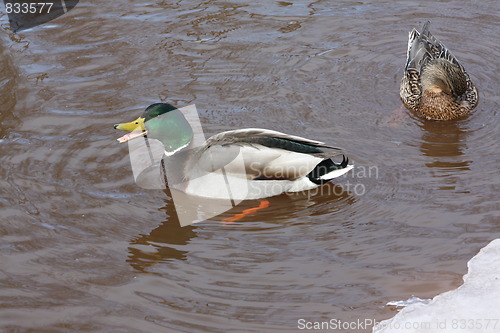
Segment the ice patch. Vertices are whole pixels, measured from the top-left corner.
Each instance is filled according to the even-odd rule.
[[[496,239],[486,246],[468,262],[468,272],[464,277],[464,283],[457,289],[441,294],[426,302],[415,301],[411,304],[407,304],[411,299],[402,303],[395,301],[393,305],[402,304],[407,305],[397,315],[390,319],[378,323],[373,329],[373,333],[456,333],[487,332],[496,333],[500,332],[500,239]]]
[[[401,307],[405,307],[413,304],[424,303],[422,304],[427,304],[432,300],[428,299],[422,299],[418,297],[411,297],[411,298],[407,300],[395,301],[391,301],[387,303],[387,305],[392,306]]]

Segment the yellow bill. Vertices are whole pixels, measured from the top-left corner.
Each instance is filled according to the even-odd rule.
[[[120,143],[123,143],[128,141],[134,138],[146,135],[146,131],[144,125],[144,117],[140,117],[135,120],[131,122],[118,124],[115,124],[114,127],[116,129],[122,130],[130,132],[121,137],[117,139]]]

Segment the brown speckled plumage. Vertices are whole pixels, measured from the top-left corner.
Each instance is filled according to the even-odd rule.
[[[409,37],[406,66],[400,89],[400,97],[407,108],[415,112],[426,119],[443,120],[453,119],[465,115],[477,105],[478,99],[478,93],[469,76],[448,49],[428,31],[430,22],[426,22],[420,34],[415,28],[410,32]]]

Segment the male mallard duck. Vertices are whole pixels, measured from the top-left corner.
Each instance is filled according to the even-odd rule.
[[[226,198],[228,194],[223,183],[210,181],[216,178],[215,172],[222,169],[226,178],[237,179],[236,183],[242,185],[245,189],[238,192],[231,188],[229,195],[237,199],[257,199],[276,195],[286,192],[295,192],[312,189],[346,173],[353,168],[344,157],[341,163],[336,163],[331,160],[332,156],[340,155],[339,148],[328,146],[321,142],[266,129],[251,128],[222,132],[211,137],[202,144],[197,146],[193,144],[194,131],[181,111],[170,104],[156,103],[146,108],[142,116],[130,123],[116,124],[114,128],[131,132],[117,140],[123,142],[141,136],[159,140],[165,148],[164,161],[172,157],[178,158],[173,162],[166,163],[170,173],[177,173],[176,180],[168,179],[169,187],[173,186],[190,195],[215,198]],[[233,162],[237,156],[242,157],[240,169]]]
[[[414,28],[409,34],[406,66],[400,89],[400,97],[407,108],[418,113],[427,119],[444,120],[453,119],[466,114],[476,106],[478,101],[478,93],[469,76],[448,49],[428,31],[430,22],[424,24],[421,34]]]

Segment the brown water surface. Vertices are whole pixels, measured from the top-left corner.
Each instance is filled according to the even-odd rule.
[[[460,285],[468,260],[489,241],[500,236],[500,157],[498,65],[500,26],[498,1],[293,1],[165,1],[145,2],[88,0],[53,22],[16,34],[10,33],[5,15],[2,19],[0,50],[0,220],[0,326],[4,332],[287,332],[297,329],[297,321],[387,319],[395,314],[386,302],[415,296],[428,298]],[[315,193],[270,197],[270,206],[229,225],[214,219],[181,229],[168,191],[142,189],[134,183],[126,145],[117,144],[114,123],[135,119],[149,103],[166,100],[179,106],[196,104],[206,134],[244,127],[263,127],[317,139],[346,148],[355,170]],[[430,19],[432,32],[448,46],[467,69],[480,91],[480,104],[470,116],[451,122],[425,122],[407,112],[395,123],[390,116],[401,104],[398,94],[404,61],[408,31]],[[221,217],[225,218],[259,204],[254,201],[244,203]],[[371,328],[350,331],[368,332]]]

